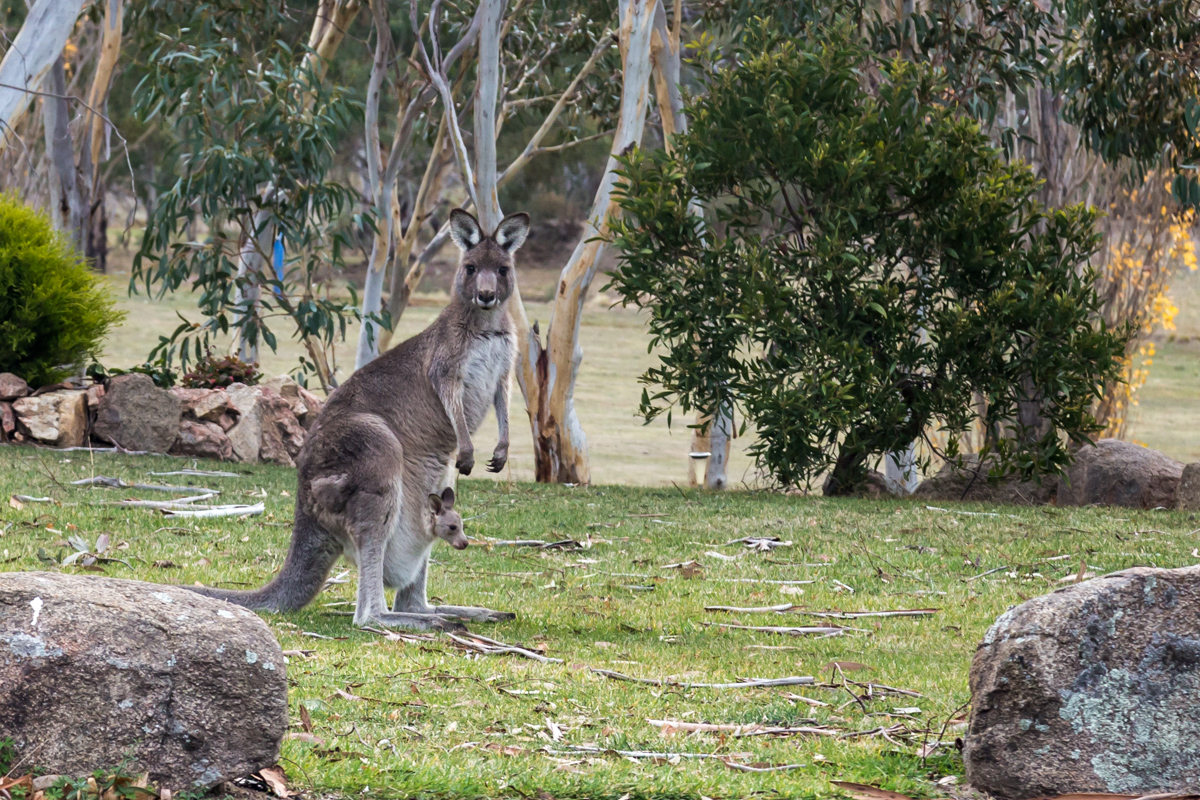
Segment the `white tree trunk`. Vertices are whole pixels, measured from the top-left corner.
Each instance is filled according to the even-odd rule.
[[[584,302],[596,271],[603,244],[598,238],[607,235],[610,215],[620,212],[612,197],[619,162],[615,158],[640,143],[646,117],[651,68],[651,41],[658,0],[620,0],[620,40],[624,63],[621,111],[607,166],[582,235],[560,277],[544,348],[535,327],[518,343],[521,349],[519,370],[533,433],[537,481],[584,484],[590,482],[586,437],[572,404],[574,388],[583,354],[578,340]]]
[[[51,211],[50,215],[56,229],[62,231],[75,248],[82,253],[86,241],[84,223],[87,216],[80,178],[76,165],[71,133],[65,73],[61,57],[54,64],[43,82],[47,93],[43,98],[44,130],[47,154],[50,167],[49,174]]]
[[[46,75],[60,57],[82,7],[82,0],[36,0],[17,35],[8,48],[0,67],[0,151],[4,150],[16,137],[14,132],[27,111],[34,92],[38,91]]]
[[[268,212],[260,209],[252,218],[251,229],[247,231],[239,253],[237,277],[245,280],[245,284],[237,290],[237,300],[242,309],[239,313],[240,318],[256,317],[261,293],[261,274],[267,262],[267,257],[273,248],[273,232],[267,224]],[[257,364],[259,360],[259,344],[261,332],[252,341],[243,327],[239,339],[239,359],[248,364]]]
[[[478,60],[478,73],[474,99],[475,199],[480,224],[487,233],[493,233],[503,218],[498,198],[496,151],[496,107],[499,90],[500,68],[500,34],[507,0],[482,0],[477,13],[480,25]]]

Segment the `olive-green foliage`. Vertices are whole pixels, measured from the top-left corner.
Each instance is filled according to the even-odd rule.
[[[656,391],[643,393],[643,414],[653,418],[667,400],[706,413],[731,402],[755,425],[760,439],[752,448],[761,466],[783,484],[804,483],[833,466],[833,489],[847,489],[863,479],[870,460],[940,428],[950,458],[975,418],[975,396],[985,397],[990,449],[1001,452],[1002,471],[1018,467],[1027,475],[1056,471],[1069,460],[1065,439],[1079,441],[1096,428],[1087,410],[1101,384],[1113,378],[1124,338],[1095,321],[1099,303],[1086,262],[1097,246],[1093,212],[1080,207],[1044,210],[1034,198],[1036,179],[1025,165],[1010,164],[973,122],[936,101],[942,90],[930,68],[901,61],[871,64],[868,53],[835,27],[806,40],[781,37],[762,27],[750,34],[731,68],[702,70],[705,91],[689,105],[691,128],[671,153],[635,153],[628,158],[618,199],[627,216],[613,230],[622,261],[611,284],[625,303],[649,308],[652,339],[665,350],[660,364],[643,377]],[[1018,403],[1039,394],[1046,430],[1017,427]],[[703,219],[691,212],[696,200],[706,211]],[[867,89],[867,72],[876,75],[876,89]]]
[[[0,371],[16,373],[35,387],[61,380],[85,359],[97,355],[108,329],[124,316],[114,309],[114,300],[65,239],[54,231],[48,218],[23,204],[13,195],[0,195]]]

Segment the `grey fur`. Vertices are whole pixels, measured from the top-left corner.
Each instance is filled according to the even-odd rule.
[[[299,609],[315,598],[339,555],[360,565],[355,623],[422,629],[460,627],[455,620],[498,621],[516,616],[484,608],[428,605],[426,594],[426,571],[430,549],[438,536],[434,496],[452,512],[453,494],[441,495],[452,455],[458,472],[469,475],[474,465],[473,434],[494,405],[500,437],[486,468],[498,473],[507,462],[509,382],[516,351],[515,328],[506,306],[516,282],[512,255],[524,241],[530,224],[528,214],[514,214],[502,220],[495,234],[485,237],[473,215],[456,208],[451,214],[451,236],[463,251],[449,305],[425,331],[393,348],[355,373],[329,397],[297,459],[298,485],[293,536],[283,567],[274,579],[260,590],[245,592],[199,587],[184,587],[254,609],[278,611]],[[386,608],[385,586],[397,589],[393,610]]]

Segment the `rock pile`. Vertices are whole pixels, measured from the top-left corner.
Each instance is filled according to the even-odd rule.
[[[294,460],[322,408],[322,400],[284,374],[252,387],[236,383],[226,389],[158,388],[149,376],[133,373],[113,377],[107,383],[75,388],[55,386],[33,392],[18,376],[0,372],[0,443],[32,442],[57,447],[81,446],[94,442],[131,451],[165,453],[229,461],[266,462],[294,466]]]

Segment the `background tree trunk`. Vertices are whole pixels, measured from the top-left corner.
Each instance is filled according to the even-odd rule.
[[[84,221],[87,215],[82,184],[77,170],[70,128],[70,112],[63,61],[60,56],[52,66],[44,82],[43,108],[45,141],[49,164],[50,200],[51,218],[56,229],[65,233],[74,247],[82,253],[85,242]]]
[[[541,482],[590,483],[586,436],[574,409],[573,391],[583,353],[579,345],[579,333],[584,301],[596,271],[603,244],[599,239],[607,234],[609,216],[619,211],[612,199],[619,156],[640,143],[646,116],[651,67],[651,41],[658,0],[621,0],[619,33],[624,67],[620,117],[605,171],[582,236],[560,276],[544,347],[536,325],[519,338],[520,355],[518,374],[525,397],[533,435],[536,479]],[[522,310],[520,321],[527,321]]]
[[[16,137],[14,132],[28,110],[30,102],[55,63],[60,60],[65,45],[82,7],[82,0],[37,0],[31,8],[21,29],[8,48],[0,67],[0,151],[4,150]]]

